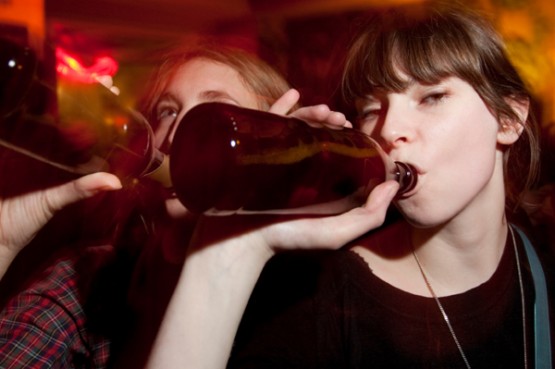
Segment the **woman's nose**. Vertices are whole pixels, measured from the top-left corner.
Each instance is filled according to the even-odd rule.
[[[380,132],[380,139],[383,143],[384,148],[390,150],[407,143],[412,140],[411,115],[411,113],[399,103],[395,104],[390,103],[382,124]]]
[[[174,123],[170,129],[168,135],[168,143],[170,146],[173,141],[176,131],[182,120],[186,114],[190,109],[190,107],[179,112]]]

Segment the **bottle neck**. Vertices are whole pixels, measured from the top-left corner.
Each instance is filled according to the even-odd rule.
[[[152,160],[149,166],[145,172],[144,177],[151,179],[158,182],[166,188],[172,187],[172,183],[171,178],[169,164],[169,155],[163,153],[157,149],[154,149],[153,156]]]
[[[398,191],[397,196],[399,196],[411,190],[416,186],[417,180],[417,174],[416,170],[412,165],[402,162],[395,162],[397,172],[396,173],[396,179],[399,183],[400,186]]]

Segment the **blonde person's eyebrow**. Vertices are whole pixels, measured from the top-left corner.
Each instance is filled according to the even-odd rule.
[[[177,99],[172,93],[166,92],[159,97],[159,98],[155,106],[156,108],[162,103],[170,102],[173,103],[177,103]]]
[[[208,101],[212,101],[224,98],[224,99],[228,99],[238,103],[237,100],[230,95],[226,92],[218,90],[209,90],[201,92],[200,96],[202,99],[206,99]]]

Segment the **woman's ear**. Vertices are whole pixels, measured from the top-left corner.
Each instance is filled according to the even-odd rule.
[[[513,98],[508,98],[507,102],[518,117],[518,120],[507,117],[501,119],[497,136],[497,143],[504,145],[510,145],[517,141],[524,129],[524,125],[528,117],[530,102],[528,98],[523,98],[519,99]]]

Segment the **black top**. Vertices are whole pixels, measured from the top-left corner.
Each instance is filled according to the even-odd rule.
[[[434,299],[415,295],[399,290],[375,276],[363,259],[352,251],[334,251],[281,254],[272,259],[265,269],[252,296],[239,330],[229,366],[234,368],[466,368],[461,355]],[[464,293],[440,299],[472,368],[524,368],[522,314],[519,283],[513,247],[508,242],[497,270],[487,282]],[[524,250],[520,241],[519,248],[526,300],[526,319],[529,369],[534,365],[533,318],[534,287]]]

